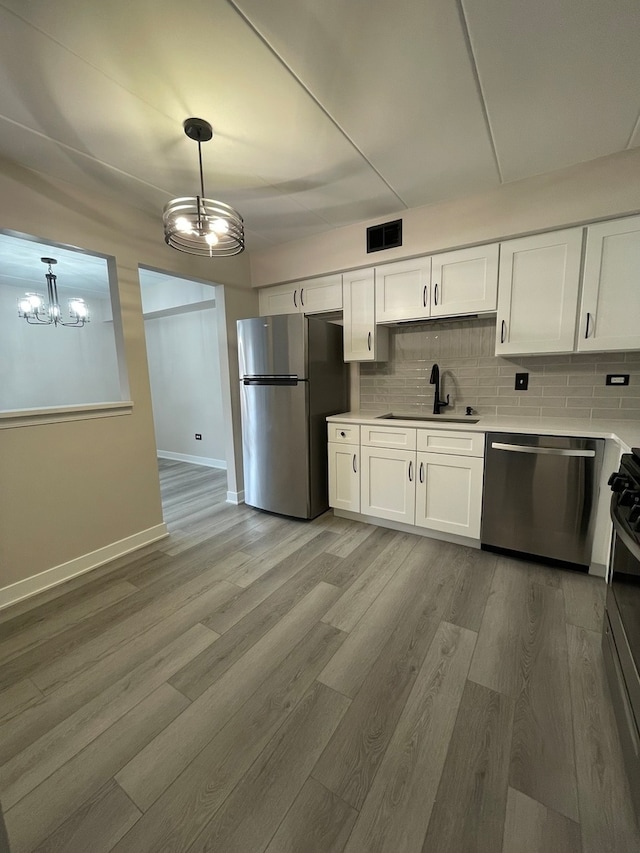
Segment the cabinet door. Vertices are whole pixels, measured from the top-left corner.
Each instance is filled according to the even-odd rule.
[[[371,447],[361,447],[361,510],[363,514],[410,524],[414,524],[415,506],[415,478],[416,456],[415,452]]]
[[[497,305],[499,243],[474,248],[464,249],[441,254],[432,257],[431,286],[431,317],[463,315],[495,311]]]
[[[259,308],[261,316],[267,316],[291,313],[299,313],[301,309],[300,305],[298,285],[289,284],[265,288],[259,291]]]
[[[396,262],[375,268],[375,285],[376,319],[379,323],[425,318],[430,316],[430,297],[431,259],[425,257],[412,260]]]
[[[358,512],[360,511],[360,478],[358,466],[358,460],[359,450],[358,446],[343,444],[329,443],[329,503],[331,507]]]
[[[342,310],[342,273],[306,281],[298,282],[299,290],[299,303],[304,313],[315,313]]]
[[[435,453],[417,452],[417,474],[415,520],[416,525],[426,528],[476,539],[480,537],[483,473],[483,458],[468,457]]]
[[[500,251],[496,351],[496,355],[573,352],[574,347],[577,312],[583,229],[577,228],[542,234],[501,243]]]
[[[587,233],[583,288],[578,341],[578,351],[624,350],[640,349],[640,216],[588,226]]]
[[[344,345],[344,361],[386,361],[388,357],[388,329],[376,327],[374,274],[374,270],[372,268],[344,274],[343,279]]]

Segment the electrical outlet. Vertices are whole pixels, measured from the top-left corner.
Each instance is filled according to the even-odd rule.
[[[195,433],[195,439],[198,440],[202,440],[202,434],[198,433]]]
[[[630,374],[607,374],[605,384],[608,386],[628,386],[629,382]]]
[[[529,374],[525,372],[523,373],[515,373],[515,390],[521,390],[523,391],[528,390],[528,380]]]

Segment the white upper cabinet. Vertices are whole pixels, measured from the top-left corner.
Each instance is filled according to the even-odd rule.
[[[388,357],[388,329],[376,326],[375,276],[373,268],[343,274],[344,359],[346,361],[367,362],[386,361]]]
[[[430,293],[431,259],[422,257],[413,260],[397,262],[375,267],[375,278],[376,320],[380,323],[394,322],[401,320],[426,318],[430,317]]]
[[[376,318],[378,323],[385,323],[426,318],[459,316],[496,310],[498,271],[499,243],[472,248],[457,250],[432,256],[391,263],[375,268],[376,294]]]
[[[583,288],[577,351],[595,351],[640,349],[640,216],[588,226],[587,234]]]
[[[497,304],[499,243],[458,250],[433,256],[431,260],[431,317],[445,317],[496,311]]]
[[[298,293],[297,285],[289,284],[285,285],[279,285],[262,289],[259,292],[259,308],[261,316],[268,316],[299,312]]]
[[[546,233],[504,242],[500,250],[498,306],[496,340],[496,355],[573,352],[575,341],[583,233],[582,227]]]
[[[336,274],[288,284],[264,288],[259,291],[259,307],[261,316],[290,313],[303,313],[308,314],[342,310],[342,274]]]

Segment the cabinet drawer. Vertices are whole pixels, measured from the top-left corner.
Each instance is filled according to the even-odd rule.
[[[330,422],[328,425],[328,441],[338,443],[358,445],[360,441],[360,426],[352,424]]]
[[[416,429],[399,427],[361,425],[361,444],[365,446],[395,448],[409,450],[416,450]]]
[[[484,433],[449,430],[443,430],[417,429],[417,450],[438,453],[480,457],[484,457]]]

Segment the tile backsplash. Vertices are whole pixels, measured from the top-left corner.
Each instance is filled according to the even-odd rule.
[[[468,405],[484,416],[494,415],[626,419],[640,419],[640,352],[495,357],[495,317],[426,322],[390,328],[390,355],[388,363],[360,364],[360,408],[364,411],[383,408],[393,411],[429,413],[433,407],[434,387],[429,382],[432,363],[437,362],[440,368],[442,399],[450,394],[452,406],[442,411],[463,415]],[[607,373],[630,373],[630,385],[626,387],[604,385]],[[528,391],[515,391],[515,372],[530,374]]]

